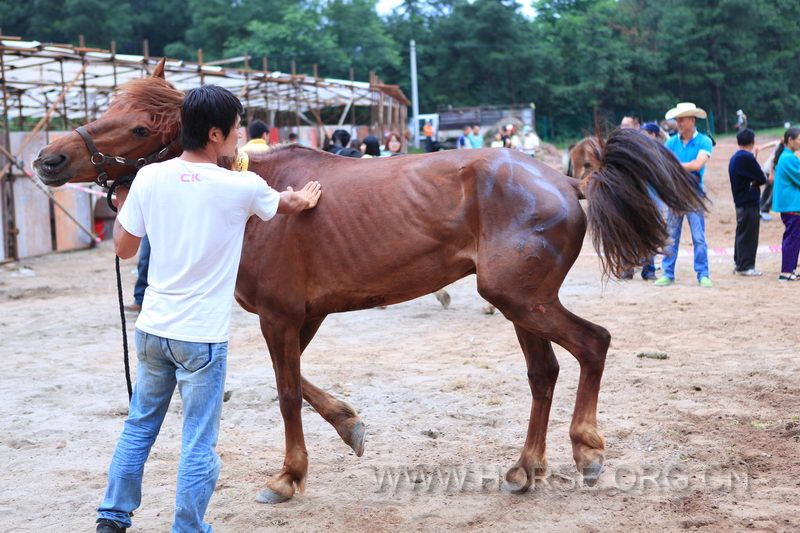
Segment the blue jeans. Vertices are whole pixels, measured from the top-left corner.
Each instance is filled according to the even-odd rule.
[[[212,527],[205,523],[203,518],[218,478],[221,462],[215,451],[223,400],[227,353],[227,342],[212,344],[185,342],[163,338],[136,330],[136,344],[138,360],[136,381],[126,421],[109,468],[108,483],[104,498],[98,510],[98,518],[110,519],[123,527],[131,527],[131,513],[140,506],[142,478],[145,462],[160,430],[176,385],[178,386],[183,406],[182,443],[178,473],[173,533],[210,532]]]
[[[709,276],[709,268],[707,246],[705,238],[705,227],[704,216],[702,212],[692,212],[685,215],[689,224],[694,250],[694,267],[698,279]],[[675,279],[675,264],[677,259],[682,226],[684,216],[677,216],[670,211],[667,218],[667,225],[670,233],[671,243],[666,249],[662,264],[664,277]]]
[[[137,270],[138,277],[134,289],[134,299],[135,303],[141,306],[143,303],[145,292],[148,285],[147,279],[149,268],[149,261],[151,248],[148,237],[145,235],[141,240]]]

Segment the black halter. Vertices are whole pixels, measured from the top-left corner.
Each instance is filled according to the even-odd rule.
[[[90,161],[94,166],[98,172],[94,182],[102,187],[109,188],[121,181],[127,183],[132,182],[137,171],[145,165],[164,159],[168,154],[179,142],[179,138],[177,137],[167,145],[145,157],[141,157],[137,159],[130,159],[120,156],[113,156],[104,154],[98,150],[85,128],[82,125],[75,130],[82,138],[90,154]],[[134,171],[132,174],[121,177],[114,180],[113,184],[109,184],[109,178],[104,166],[110,164],[132,167]]]

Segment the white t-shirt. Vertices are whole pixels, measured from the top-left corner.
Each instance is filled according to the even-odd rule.
[[[177,158],[161,163],[148,165],[139,171],[118,217],[119,222],[126,231],[137,237],[148,235],[151,247],[147,287],[141,312],[136,322],[136,328],[147,333],[179,341],[213,343],[228,341],[234,289],[240,260],[245,224],[252,214],[266,221],[276,214],[280,198],[279,193],[268,186],[262,178],[251,172],[234,172],[210,163],[190,163]]]

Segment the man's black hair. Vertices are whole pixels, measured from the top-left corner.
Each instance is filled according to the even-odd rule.
[[[260,120],[254,120],[249,124],[248,129],[248,133],[249,139],[261,139],[263,135],[269,133],[269,128],[266,123]]]
[[[181,109],[182,130],[181,135],[182,146],[184,150],[200,150],[208,144],[208,134],[211,128],[218,127],[226,138],[235,124],[237,115],[241,115],[243,111],[242,105],[236,96],[226,89],[215,85],[205,85],[188,91],[185,95]]]
[[[298,138],[298,137],[297,133],[291,132],[288,135],[288,139],[291,141],[297,140]]]
[[[333,132],[332,137],[332,141],[337,144],[343,147],[347,147],[350,141],[351,137],[350,133],[343,129],[338,129]]]
[[[755,138],[755,134],[753,130],[748,128],[745,128],[736,134],[737,144],[740,146],[749,146],[754,144]]]

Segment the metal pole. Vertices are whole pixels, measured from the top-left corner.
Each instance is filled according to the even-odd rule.
[[[419,114],[418,91],[417,73],[416,54],[416,45],[414,40],[410,40],[410,60],[411,78],[412,100],[412,109],[414,125],[413,127],[414,143],[415,148],[420,148],[419,123]]]

